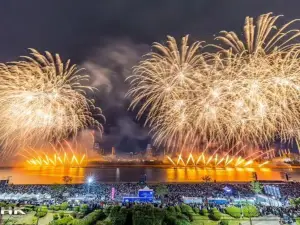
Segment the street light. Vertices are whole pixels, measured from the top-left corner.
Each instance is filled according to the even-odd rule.
[[[90,192],[90,185],[94,180],[94,179],[91,175],[90,178],[89,176],[87,180],[88,186],[88,195]]]

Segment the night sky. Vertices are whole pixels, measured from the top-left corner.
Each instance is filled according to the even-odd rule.
[[[91,0],[87,1],[77,0],[53,0],[49,1],[33,0],[21,1],[11,0],[0,2],[0,61],[5,62],[15,60],[21,55],[27,55],[27,48],[34,48],[40,51],[48,50],[53,53],[59,53],[63,59],[70,59],[75,63],[87,69],[92,78],[91,84],[98,87],[100,91],[93,95],[107,119],[105,126],[105,133],[100,145],[108,150],[114,145],[118,151],[138,151],[145,148],[151,138],[147,135],[148,131],[141,124],[134,120],[135,114],[127,111],[128,103],[124,96],[127,90],[127,84],[123,80],[130,74],[132,66],[136,64],[142,55],[150,50],[151,43],[155,41],[162,42],[166,39],[166,35],[172,35],[179,39],[182,35],[190,34],[192,40],[200,40],[211,41],[220,30],[228,30],[241,31],[245,16],[256,17],[261,14],[271,12],[284,15],[283,22],[300,17],[300,4],[299,0],[183,0]]]

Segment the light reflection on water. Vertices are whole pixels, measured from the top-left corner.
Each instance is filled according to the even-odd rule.
[[[282,174],[280,173],[288,170],[278,170],[262,168],[260,169],[246,169],[238,168],[214,169],[192,168],[168,168],[146,167],[108,167],[86,168],[47,168],[0,168],[0,178],[11,176],[11,182],[15,184],[44,184],[63,183],[62,177],[67,175],[72,177],[72,183],[83,183],[86,179],[87,176],[92,175],[100,182],[138,182],[142,174],[147,174],[147,182],[202,182],[202,177],[207,175],[210,176],[213,181],[221,182],[228,181],[235,182],[250,181],[252,178],[252,172],[256,172],[259,180],[282,180]],[[298,169],[288,171],[292,178],[292,179],[300,181],[300,170]]]

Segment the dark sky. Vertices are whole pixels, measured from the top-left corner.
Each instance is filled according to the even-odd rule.
[[[241,31],[245,16],[257,16],[263,13],[271,12],[284,15],[283,21],[300,18],[300,0],[160,0],[53,0],[49,1],[33,0],[11,0],[9,1],[0,1],[0,62],[15,60],[20,55],[27,55],[27,48],[35,48],[41,51],[47,50],[53,53],[59,53],[63,59],[69,58],[74,62],[87,68],[92,76],[92,84],[96,85],[101,91],[94,96],[103,109],[107,119],[105,127],[106,131],[101,144],[107,149],[114,145],[121,151],[136,151],[144,148],[149,139],[146,129],[141,129],[140,124],[133,120],[134,114],[127,111],[127,102],[124,98],[127,88],[123,81],[130,73],[130,69],[139,59],[142,54],[150,50],[150,44],[155,41],[161,42],[165,40],[166,35],[172,35],[178,38],[189,33],[194,40],[204,40],[208,41],[221,30],[230,30]]]

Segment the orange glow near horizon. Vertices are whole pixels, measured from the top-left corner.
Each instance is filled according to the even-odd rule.
[[[245,158],[241,156],[231,155],[227,154],[224,156],[217,154],[217,152],[209,156],[208,156],[203,153],[195,155],[194,156],[191,152],[187,157],[185,157],[181,154],[178,155],[177,158],[173,158],[169,156],[167,156],[168,161],[174,166],[182,166],[186,167],[191,166],[203,167],[226,168],[250,168],[257,167],[261,168],[269,164],[269,161],[258,162],[256,161],[255,160],[263,155],[259,150],[250,156]]]
[[[88,158],[87,149],[81,146],[78,146],[77,142],[71,143],[67,141],[59,142],[56,146],[50,144],[41,148],[35,148],[23,149],[19,154],[22,158],[21,164],[23,164],[27,167],[81,167],[86,166],[88,162]]]
[[[59,154],[49,155],[44,153],[44,156],[37,156],[30,159],[27,159],[26,162],[28,165],[35,166],[82,166],[86,165],[86,154],[69,154],[65,153],[61,155]]]

